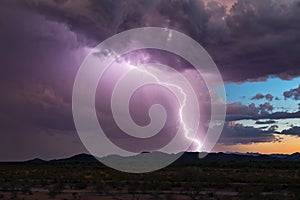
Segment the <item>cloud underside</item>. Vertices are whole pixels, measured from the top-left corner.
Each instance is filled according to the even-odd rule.
[[[276,1],[270,0],[241,0],[236,2],[228,13],[225,5],[215,2],[210,2],[206,5],[201,1],[194,1],[190,0],[182,1],[161,0],[153,1],[132,0],[128,1],[85,0],[81,1],[57,1],[49,0],[37,2],[29,0],[25,1],[12,1],[4,0],[1,4],[9,4],[21,9],[36,13],[45,16],[47,20],[62,23],[78,35],[83,44],[94,46],[106,38],[118,32],[129,29],[146,26],[159,26],[171,28],[184,32],[196,40],[206,48],[218,66],[225,80],[230,82],[259,81],[271,76],[286,79],[291,79],[300,75],[300,58],[298,54],[300,46],[295,44],[300,44],[300,11],[299,0],[280,0]]]
[[[299,138],[300,134],[300,127],[298,126],[294,126],[290,128],[282,131],[280,132],[276,132],[279,134],[287,135],[298,136]]]
[[[250,126],[244,126],[243,124],[237,123],[226,123],[223,130],[222,134],[219,140],[219,143],[227,145],[244,144],[262,143],[267,142],[281,142],[281,138],[274,135],[275,126],[272,126],[268,129],[264,130]]]
[[[222,134],[219,140],[219,143],[227,145],[244,144],[262,143],[271,142],[280,142],[284,141],[283,135],[284,136],[293,136],[300,137],[300,127],[298,126],[293,126],[290,128],[280,131],[276,130],[280,127],[276,125],[267,126],[258,128],[251,126],[246,126],[242,124],[234,122],[230,122],[225,124]]]

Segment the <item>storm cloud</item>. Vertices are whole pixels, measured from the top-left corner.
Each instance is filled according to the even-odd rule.
[[[252,126],[244,126],[243,124],[231,122],[226,124],[223,130],[222,134],[220,138],[219,143],[227,145],[242,144],[260,143],[263,142],[276,142],[281,141],[273,135],[274,131],[274,128],[272,127],[267,130],[263,130]]]
[[[71,104],[72,90],[75,77],[81,63],[90,50],[105,39],[117,33],[133,28],[155,26],[170,28],[180,31],[190,36],[201,44],[209,53],[217,65],[226,83],[240,83],[250,81],[262,81],[270,77],[278,77],[284,80],[289,80],[300,76],[300,36],[300,8],[298,0],[239,0],[234,3],[230,0],[230,8],[220,1],[166,0],[147,1],[143,0],[71,0],[46,0],[42,1],[28,0],[2,0],[0,4],[0,64],[1,68],[0,79],[0,91],[2,95],[0,102],[0,126],[1,130],[0,141],[8,141],[8,134],[11,141],[27,136],[34,141],[37,137],[32,133],[72,136],[72,151],[68,149],[65,153],[84,151],[76,136],[72,115]],[[274,112],[273,106],[270,102],[274,97],[270,94],[256,94],[252,99],[269,101],[258,105],[254,104],[244,105],[240,103],[232,103],[228,105],[227,121],[247,119],[259,120],[263,119],[270,120],[294,118],[300,118],[300,112],[291,113],[281,112]],[[238,124],[227,124],[221,142],[227,144],[275,141],[275,139],[270,130],[266,131]],[[299,100],[299,87],[284,92],[284,98],[289,99]],[[26,152],[18,158],[30,157],[30,152],[29,144],[19,151]],[[190,65],[183,65],[180,69],[185,72],[191,69]],[[7,146],[0,144],[0,152],[6,152]],[[52,154],[48,152],[48,157],[58,156],[58,152]],[[288,131],[295,133],[296,129]],[[14,156],[18,157],[17,150]]]
[[[299,49],[300,35],[300,8],[297,0],[280,0],[276,1],[270,0],[241,0],[236,2],[228,12],[223,4],[216,2],[211,2],[206,5],[201,1],[170,1],[166,0],[152,1],[133,0],[125,1],[92,0],[76,1],[55,1],[49,0],[37,2],[33,1],[6,1],[2,3],[45,16],[48,20],[63,23],[78,35],[81,40],[91,46],[97,44],[109,36],[121,31],[144,26],[160,26],[175,29],[189,35],[205,47],[217,64],[225,80],[231,82],[263,80],[268,77],[279,77],[286,80],[299,76],[300,72],[298,55]]]

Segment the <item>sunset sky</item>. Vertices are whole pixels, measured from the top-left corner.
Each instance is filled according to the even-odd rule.
[[[0,79],[0,160],[24,160],[38,157],[48,159],[65,157],[86,151],[76,132],[72,114],[72,90],[77,71],[84,59],[93,48],[107,38],[117,33],[134,28],[155,26],[173,29],[186,34],[201,44],[208,52],[216,64],[224,80],[227,98],[227,114],[224,129],[214,151],[233,152],[289,153],[300,152],[300,0],[294,0],[171,0],[52,0],[37,1],[33,0],[1,0],[0,5],[0,64],[1,68]],[[173,57],[169,55],[162,56],[156,52],[148,53],[153,57],[160,57],[160,61],[170,64],[187,76],[196,77],[190,66],[181,61],[177,65],[173,63]],[[192,83],[201,85],[202,81],[192,77]],[[110,123],[106,123],[107,130],[115,130]],[[205,99],[199,91],[199,98]]]

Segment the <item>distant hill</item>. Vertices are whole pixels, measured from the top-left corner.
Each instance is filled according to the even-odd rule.
[[[295,153],[290,155],[286,158],[289,160],[298,160],[299,162],[300,158],[300,153]]]
[[[182,156],[174,162],[177,164],[194,164],[205,161],[213,162],[228,161],[285,161],[300,161],[300,153],[295,153],[290,155],[286,154],[260,154],[254,153],[256,154],[248,153],[244,154],[238,153],[209,153],[203,158],[199,159],[199,152],[184,152]],[[47,161],[38,158],[31,160],[25,162],[36,163],[51,162],[56,163],[81,162],[86,163],[95,162],[99,162],[96,158],[91,155],[85,154],[79,154],[68,158],[58,159]],[[110,155],[112,156],[107,156],[101,159],[126,159],[120,156],[114,155]],[[171,157],[175,154],[170,155],[165,153],[157,152],[155,154],[166,157]],[[148,156],[154,155],[154,153],[143,153],[131,158],[143,156],[148,154]]]
[[[50,162],[98,162],[98,160],[94,157],[92,155],[84,154],[79,154],[68,158],[60,159],[51,160]]]
[[[221,153],[211,153],[207,154],[204,158],[200,159],[199,158],[199,153],[193,153],[187,152],[182,155],[176,162],[180,164],[181,163],[189,163],[189,164],[206,161],[212,162],[233,161],[267,161],[278,160],[279,158],[272,157],[271,155],[267,155],[261,154],[257,155],[247,154],[224,153],[220,152]]]
[[[26,162],[33,163],[40,163],[47,162],[39,158],[34,158],[36,159],[33,159]]]

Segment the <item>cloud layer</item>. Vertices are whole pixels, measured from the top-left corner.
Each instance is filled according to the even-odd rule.
[[[300,72],[299,64],[300,60],[298,53],[300,49],[299,45],[294,45],[299,43],[300,27],[300,8],[297,0],[280,0],[276,1],[270,0],[241,0],[236,2],[228,13],[224,4],[210,2],[206,5],[201,1],[173,1],[169,0],[147,1],[138,0],[120,1],[93,0],[73,1],[55,1],[49,0],[38,2],[29,0],[25,1],[5,1],[1,2],[22,9],[41,14],[49,20],[63,23],[78,35],[81,41],[93,46],[109,36],[124,30],[146,26],[159,26],[171,28],[181,31],[191,36],[206,48],[216,62],[225,80],[234,82],[251,80],[256,81],[262,80],[269,76],[278,77],[288,79],[299,76]]]
[[[222,134],[220,138],[219,143],[227,145],[242,144],[260,143],[265,142],[279,142],[280,140],[276,137],[273,135],[274,131],[274,127],[271,127],[267,130],[263,130],[256,128],[252,126],[244,126],[243,124],[230,122],[232,123],[227,123],[224,128]]]
[[[66,134],[76,135],[71,112],[71,97],[73,84],[76,73],[88,50],[108,37],[125,30],[147,26],[156,26],[172,28],[187,34],[200,43],[210,54],[217,65],[227,83],[231,82],[238,83],[249,81],[264,81],[268,77],[277,77],[287,80],[300,76],[300,8],[298,0],[238,0],[230,10],[222,3],[209,1],[181,0],[158,0],[154,1],[136,0],[123,1],[119,0],[46,0],[42,1],[28,0],[2,0],[0,4],[0,64],[1,68],[0,79],[0,91],[2,95],[0,102],[0,115],[1,141],[5,141],[5,134],[10,134],[12,140],[18,140],[18,134],[28,134],[34,132],[44,132],[56,134]],[[266,103],[244,105],[240,103],[232,103],[228,105],[228,112],[227,121],[233,121],[247,119],[259,120],[258,124],[272,124],[273,120],[279,119],[300,118],[300,113],[273,112],[274,108],[271,102],[274,98],[272,94],[258,93],[251,100],[266,100]],[[224,130],[224,136],[221,141],[226,144],[275,141],[271,132],[239,124],[228,124]],[[300,86],[282,93],[286,99],[300,100]],[[282,134],[297,133],[298,128],[291,128]],[[186,71],[191,68],[188,64],[179,69]],[[0,151],[5,152],[4,146],[0,144]],[[78,149],[82,150],[82,146],[78,145]],[[265,119],[271,121],[259,121]]]

